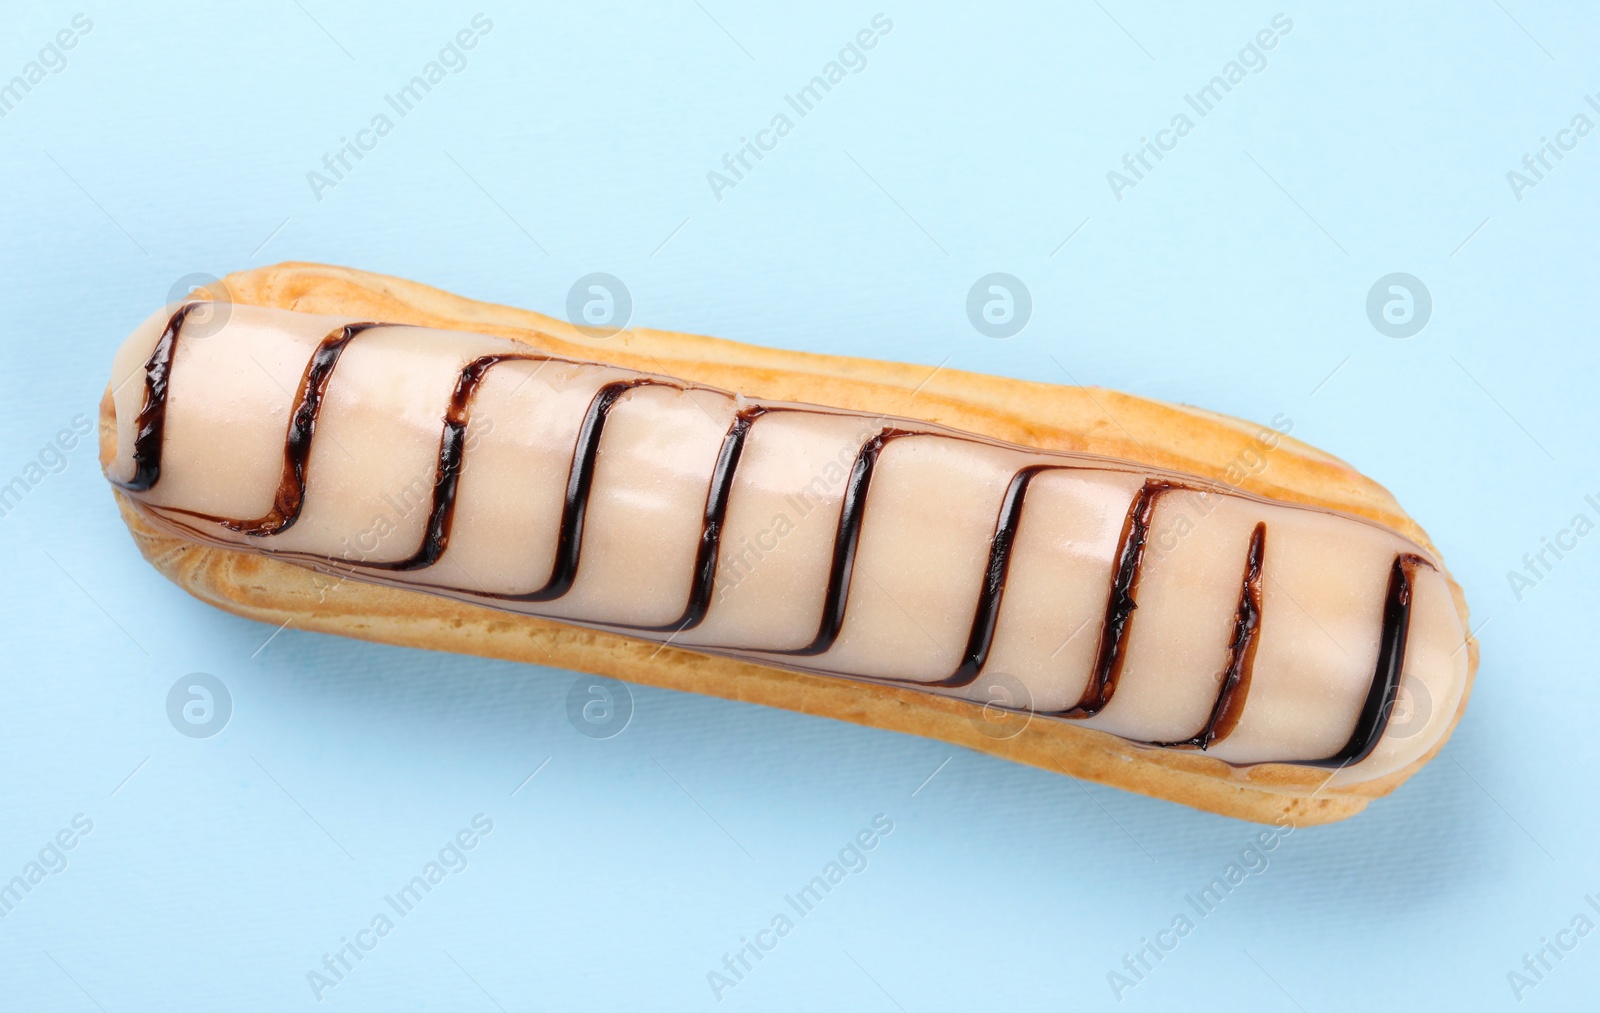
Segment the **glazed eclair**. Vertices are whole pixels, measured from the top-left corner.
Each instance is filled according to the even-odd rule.
[[[1391,780],[1438,749],[1466,698],[1473,655],[1450,581],[1432,548],[1374,520],[1312,503],[1273,500],[1200,474],[1089,453],[1034,449],[912,418],[760,397],[470,329],[233,304],[213,327],[185,328],[217,307],[189,301],[157,311],[126,340],[114,360],[106,473],[133,514],[167,539],[320,573],[347,594],[366,586],[527,617],[745,663],[731,672],[785,669],[860,695],[937,698],[945,708],[1015,712],[1062,742],[1119,740],[1128,759],[1178,758],[1170,768],[1277,791],[1288,800]],[[1427,713],[1392,721],[1401,696],[1427,701]],[[1305,774],[1260,778],[1262,768],[1301,769]]]

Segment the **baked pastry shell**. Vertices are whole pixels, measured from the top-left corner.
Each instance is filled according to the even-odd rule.
[[[1479,643],[1468,634],[1467,684],[1447,730],[1419,759],[1395,772],[1366,781],[1334,784],[1325,768],[1271,763],[1238,768],[1200,753],[1149,748],[1066,720],[1037,716],[995,738],[979,704],[914,689],[801,673],[495,610],[417,591],[328,577],[307,567],[185,539],[152,522],[126,494],[112,490],[137,546],[151,564],[201,601],[254,620],[399,645],[555,666],[650,685],[770,706],[918,735],[1243,820],[1303,826],[1343,820],[1400,785],[1444,746],[1465,708],[1478,667]],[[1262,426],[1210,412],[1090,387],[1068,387],[901,363],[782,350],[693,335],[633,328],[602,339],[539,313],[472,300],[402,279],[333,266],[287,263],[230,274],[208,292],[236,303],[498,335],[559,355],[687,379],[766,400],[810,403],[917,419],[1020,445],[1115,458],[1219,481],[1250,494],[1358,515],[1392,529],[1442,558],[1425,533],[1382,486],[1330,455]],[[101,466],[116,458],[117,425],[109,385],[99,411]],[[1440,563],[1464,630],[1471,630],[1464,594]],[[1258,472],[1239,468],[1251,456],[1267,462]],[[1262,451],[1262,433],[1272,435],[1272,449]]]

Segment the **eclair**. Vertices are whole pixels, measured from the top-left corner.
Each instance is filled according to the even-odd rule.
[[[1462,595],[1427,536],[1377,484],[1287,435],[1287,419],[1269,428],[1124,395],[630,329],[606,337],[549,318],[349,269],[293,264],[244,272],[147,318],[117,350],[101,415],[101,464],[141,550],[164,573],[204,601],[267,622],[408,645],[552,665],[910,732],[1246,820],[1308,824],[1343,819],[1397,786],[1443,746],[1466,704],[1478,657]]]

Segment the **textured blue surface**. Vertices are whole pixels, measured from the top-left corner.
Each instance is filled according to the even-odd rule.
[[[1594,786],[1599,535],[1586,536],[1518,596],[1507,577],[1582,514],[1599,521],[1594,259],[1600,137],[1556,134],[1581,114],[1598,125],[1594,12],[1527,2],[1284,8],[1293,28],[1203,117],[1187,102],[1279,13],[1242,4],[1204,15],[1125,2],[884,8],[893,29],[721,199],[706,176],[873,21],[877,8],[823,2],[748,10],[726,0],[483,9],[492,27],[404,118],[385,102],[474,21],[473,5],[268,0],[85,9],[25,3],[0,11],[0,82],[21,73],[63,29],[73,43],[0,117],[1,483],[21,475],[25,494],[0,516],[6,666],[0,672],[0,879],[22,874],[65,828],[65,860],[0,918],[0,1007],[19,1010],[554,1009],[1019,1009],[1117,1009],[1124,958],[1187,913],[1195,928],[1119,998],[1126,1009],[1482,1009],[1527,1008],[1591,1009],[1600,990],[1600,936],[1561,935],[1600,890]],[[1283,412],[1299,436],[1346,458],[1388,486],[1439,542],[1482,624],[1483,664],[1472,708],[1440,760],[1356,820],[1290,834],[1208,915],[1187,902],[1252,843],[1255,827],[908,737],[733,703],[640,688],[625,732],[604,741],[579,735],[566,715],[573,674],[265,628],[196,603],[138,558],[86,444],[52,451],[57,432],[95,410],[114,346],[186,276],[291,259],[344,263],[559,314],[575,278],[602,270],[627,282],[638,323],[800,348],[1102,385],[1266,421]],[[881,813],[894,829],[720,1001],[708,976]],[[459,864],[318,1002],[309,976],[481,813],[492,824]],[[964,310],[968,287],[991,271],[1017,275],[1032,293],[1032,320],[1014,338],[979,336]],[[1367,318],[1367,290],[1392,271],[1419,277],[1432,295],[1432,319],[1412,338],[1384,337]],[[209,739],[178,735],[165,710],[173,681],[195,671],[220,678],[233,702],[229,724]],[[326,156],[386,111],[394,127],[330,189],[307,181]],[[1106,176],[1180,113],[1194,126],[1130,188]],[[1507,178],[1546,138],[1572,146],[1528,187]],[[1523,961],[1548,939],[1576,944],[1547,970]]]

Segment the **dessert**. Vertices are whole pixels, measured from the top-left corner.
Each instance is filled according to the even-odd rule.
[[[1247,819],[1321,822],[1349,815],[1402,781],[1442,745],[1466,701],[1476,656],[1459,591],[1423,534],[1376,485],[1278,431],[1119,395],[948,372],[909,386],[906,367],[752,348],[700,338],[631,330],[603,339],[563,323],[345,269],[290,264],[227,278],[228,304],[192,301],[158,311],[119,350],[102,416],[102,460],[145,555],[198,597],[264,620],[394,642],[552,664],[914,732]],[[184,326],[195,313],[217,317],[195,337]]]

